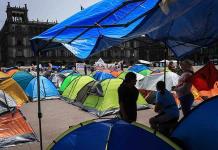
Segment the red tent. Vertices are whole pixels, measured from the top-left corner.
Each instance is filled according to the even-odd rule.
[[[205,90],[207,91],[214,88],[214,85],[217,80],[218,82],[218,71],[215,67],[213,63],[209,62],[208,64],[199,70],[193,75],[192,80],[193,85],[197,88],[196,89],[200,91]]]

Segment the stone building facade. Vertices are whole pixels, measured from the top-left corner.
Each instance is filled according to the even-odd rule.
[[[7,18],[4,25],[1,30],[0,33],[0,60],[1,66],[27,65],[31,65],[31,64],[36,62],[33,51],[32,51],[30,43],[30,39],[56,24],[58,23],[56,22],[42,22],[38,21],[38,19],[35,21],[30,21],[28,18],[28,13],[27,4],[23,7],[11,7],[9,1],[8,3],[6,12],[7,14]],[[55,48],[54,50],[41,53],[40,60],[43,63],[53,62],[54,63],[61,63],[66,62],[67,64],[67,61],[71,62],[75,60],[75,58],[69,51],[64,48]]]

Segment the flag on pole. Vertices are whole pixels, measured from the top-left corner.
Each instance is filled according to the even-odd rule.
[[[84,10],[84,8],[81,4],[80,6],[80,10]]]

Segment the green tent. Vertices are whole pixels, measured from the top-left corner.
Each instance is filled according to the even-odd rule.
[[[71,82],[66,88],[63,92],[62,96],[71,102],[73,102],[76,98],[79,91],[85,86],[91,83],[94,83],[95,80],[92,77],[88,76],[79,76],[77,77],[73,80]]]
[[[147,69],[148,70],[143,70],[139,72],[138,73],[145,76],[149,75],[153,72],[152,71]]]
[[[86,96],[85,94],[83,98],[77,98],[76,103],[79,104],[80,102],[80,106],[84,109],[99,116],[103,116],[108,114],[112,114],[118,111],[119,110],[118,93],[118,88],[122,82],[124,80],[116,78],[118,79],[107,79],[100,82],[100,83],[102,90],[102,94],[104,95],[93,94],[90,92],[86,92]],[[137,101],[138,109],[147,108],[147,104],[144,98],[140,94]],[[83,90],[82,90],[79,92],[83,92]],[[80,94],[79,94],[77,95],[82,95]]]
[[[81,75],[77,74],[73,74],[68,76],[66,77],[68,78],[65,78],[60,87],[59,90],[60,93],[63,93],[64,91],[73,80],[79,76]]]
[[[123,79],[124,81],[126,74],[129,72],[122,72],[117,78]]]

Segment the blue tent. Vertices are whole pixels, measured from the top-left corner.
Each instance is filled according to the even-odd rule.
[[[212,150],[217,150],[218,146],[217,147],[218,139],[218,123],[217,119],[218,113],[218,96],[216,96],[204,101],[204,102],[199,105],[194,109],[193,109],[187,117],[183,118],[173,132],[171,136],[173,138],[177,140],[181,145],[184,149],[199,150],[207,150],[205,149]]]
[[[214,0],[177,0],[173,2],[169,0],[164,3],[160,3],[164,7],[159,7],[158,3],[161,0],[144,0],[136,1],[128,0],[130,1],[122,0],[104,0],[76,14],[62,22],[33,38],[32,43],[33,49],[36,51],[41,48],[42,50],[45,41],[49,41],[61,43],[71,51],[76,56],[80,58],[86,58],[94,53],[98,52],[119,44],[124,41],[147,34],[152,39],[164,42],[173,52],[178,58],[182,58],[200,48],[209,46],[218,39],[218,23],[217,19],[218,13],[218,1]],[[47,44],[47,47],[55,45]]]
[[[20,86],[23,90],[25,90],[30,81],[34,78],[33,75],[30,74],[30,73],[23,71],[19,71],[15,73],[12,77]]]
[[[58,66],[52,65],[52,69],[58,70],[61,69],[61,66]]]
[[[61,73],[79,73],[77,71],[70,69],[64,69],[59,72]]]
[[[170,150],[179,149],[179,147],[162,135],[159,134],[155,135],[153,134],[151,129],[142,125],[137,123],[131,124],[125,122],[121,120],[105,120],[107,121],[96,122],[92,121],[88,121],[80,124],[69,129],[57,138],[53,143],[49,145],[48,149],[57,150],[63,149],[80,150],[102,150],[106,149],[117,150],[138,150],[145,149],[166,150]]]
[[[59,98],[59,96],[60,96],[58,91],[52,82],[46,78],[42,76],[39,77],[40,81],[40,99],[46,99]],[[37,79],[36,77],[32,79],[27,86],[25,90],[25,93],[29,96],[31,100],[36,101],[38,99],[37,92]]]
[[[128,69],[130,71],[137,72],[137,73],[143,70],[148,70],[150,69],[146,66],[141,64],[136,64],[134,65]]]
[[[93,76],[94,79],[98,81],[101,81],[102,80],[115,78],[112,74],[100,71],[96,71],[94,75]]]

